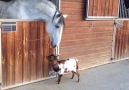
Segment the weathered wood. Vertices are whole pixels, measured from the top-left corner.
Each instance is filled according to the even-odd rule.
[[[89,13],[88,11],[90,17],[91,16],[113,16],[117,17],[118,15],[118,8],[119,0],[89,0]]]
[[[23,82],[28,82],[30,79],[30,65],[29,52],[29,45],[30,47],[29,42],[29,40],[30,36],[29,38],[30,32],[29,34],[30,27],[29,26],[29,22],[23,22]]]
[[[37,26],[38,29],[37,36],[38,34],[37,39],[38,39],[37,44],[37,52],[40,54],[37,54],[37,79],[43,78],[44,74],[43,69],[44,65],[43,67],[44,59],[44,37],[45,39],[44,34],[44,30],[45,24],[42,22],[38,22],[38,28]]]
[[[30,69],[31,67],[30,71],[31,69],[30,74],[30,80],[36,80],[36,62],[37,64],[36,60],[37,56],[36,57],[37,53],[36,55],[37,51],[36,53],[37,49],[36,51],[37,47],[37,22],[30,22],[30,32],[29,30],[30,36],[30,41],[29,42],[30,46],[29,51],[30,59],[29,57],[30,61]]]
[[[3,82],[3,87],[7,87],[19,84],[30,82],[41,79],[45,77],[48,77],[48,73],[50,69],[50,66],[47,59],[46,60],[46,56],[48,56],[50,52],[50,43],[48,34],[45,29],[46,29],[46,25],[45,22],[39,21],[28,21],[30,22],[24,21],[18,21],[17,24],[17,28],[16,32],[3,32],[2,35],[2,57],[3,57],[2,59],[3,65],[2,63],[3,70],[2,68]]]
[[[8,74],[7,79],[7,86],[14,85],[15,84],[15,80],[14,75],[15,77],[15,70],[14,72],[15,68],[15,60],[14,62],[15,58],[14,52],[16,52],[14,50],[15,46],[14,48],[15,44],[14,46],[15,39],[14,41],[15,36],[14,38],[14,32],[9,32],[11,33],[7,33],[7,76]]]
[[[47,77],[49,73],[48,70],[49,72],[49,63],[46,57],[48,54],[49,56],[49,51],[48,47],[50,47],[49,38],[48,39],[48,34],[45,30],[44,33],[44,38],[45,36],[44,43],[44,53],[45,51],[44,56],[44,66],[43,64],[44,68],[44,71],[43,69],[44,73],[44,77]]]
[[[2,70],[3,66],[2,68],[2,45],[1,47],[2,39],[2,34],[1,25],[1,21],[0,23],[0,84],[2,85],[2,72],[3,74]],[[2,86],[0,86],[0,90],[2,87]]]
[[[2,79],[3,87],[7,86],[7,35],[8,34],[4,33],[2,35],[2,41],[1,39],[2,43]]]
[[[76,7],[70,3],[74,2],[72,1],[68,1],[62,0],[61,11],[64,13],[69,15],[66,19],[66,27],[63,33],[62,42],[61,40],[60,49],[60,58],[63,59],[70,58],[74,57],[79,59],[79,66],[83,66],[79,69],[90,67],[97,65],[104,64],[105,62],[109,62],[111,58],[112,41],[113,37],[114,21],[92,21],[87,21],[83,19],[85,10],[82,9],[80,5],[84,6],[86,5],[85,1],[87,0],[83,0],[84,2],[73,1],[75,2],[73,3],[78,3],[78,5],[80,6]],[[110,10],[111,14],[113,13],[111,9],[113,9],[113,7],[109,8],[110,3],[114,5],[113,0],[109,1],[111,0],[88,0],[90,1],[89,5],[89,15],[92,16],[105,16],[103,15],[110,16],[109,13]],[[71,5],[68,7],[67,5],[66,7],[66,4]],[[64,3],[65,5],[63,5]],[[116,8],[115,6],[114,8]],[[80,63],[81,61],[82,63]],[[83,62],[82,61],[83,59]]]
[[[129,37],[129,26],[128,28],[129,21],[121,21],[122,27],[119,29],[117,29],[116,34],[115,47],[115,53],[114,54],[115,60],[127,58],[129,57],[129,53],[128,55],[129,51],[129,41],[128,43]]]
[[[23,64],[22,62],[24,61],[22,61],[23,59],[22,60],[23,56],[23,38],[22,25],[23,27],[22,22],[18,22],[20,23],[17,25],[18,30],[16,32],[18,33],[15,33],[15,39],[14,37],[15,41],[14,40],[15,44],[15,48],[14,46],[15,49],[13,49],[15,52],[15,62],[14,60],[15,64],[15,69],[14,67],[15,73],[15,83],[22,83],[22,82],[23,78],[22,80],[23,75],[22,77],[23,73],[22,75],[23,71],[22,73],[23,69],[22,71],[23,67],[22,63]]]

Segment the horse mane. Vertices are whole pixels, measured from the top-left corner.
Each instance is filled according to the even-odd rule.
[[[58,28],[60,24],[64,26],[63,27],[64,29],[65,25],[63,14],[58,10],[60,9],[56,8],[56,11],[53,17],[52,22],[54,21],[54,18],[60,18],[59,19],[57,23],[56,26]],[[59,13],[58,15],[57,13],[58,11]],[[57,14],[57,16],[55,15]],[[57,17],[55,17],[55,16],[56,16]]]
[[[15,2],[20,3],[21,1],[25,2],[29,2],[31,5],[32,2],[29,1],[33,1],[33,3],[37,2],[42,2],[48,5],[49,5],[50,8],[54,9],[55,7],[55,11],[56,10],[54,15],[52,19],[52,23],[53,22],[55,18],[59,18],[58,23],[57,21],[56,26],[63,25],[64,28],[65,26],[65,24],[63,15],[55,5],[55,3],[54,5],[51,1],[43,0],[0,0],[0,1],[5,2],[13,2],[11,3]],[[58,14],[57,15],[57,13],[58,13]]]
[[[11,1],[13,0],[0,0],[0,1],[7,2]]]
[[[61,12],[59,17],[58,15],[56,16],[60,18],[59,19],[57,25],[61,24],[64,25],[63,27],[65,28],[65,25],[64,18],[62,13]]]

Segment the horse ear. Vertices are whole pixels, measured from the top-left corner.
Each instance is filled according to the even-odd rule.
[[[64,18],[68,17],[68,15],[64,14],[63,16]]]

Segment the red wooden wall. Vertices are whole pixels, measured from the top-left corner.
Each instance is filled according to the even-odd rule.
[[[126,21],[122,20],[120,21],[122,26],[119,30],[119,28],[116,29],[116,35],[115,40],[116,38],[115,43],[115,48],[114,46],[115,50],[114,59],[117,60],[128,58],[129,58],[129,22],[127,19]]]
[[[119,0],[88,0],[90,1],[89,4],[89,10],[88,15],[91,16],[118,16],[118,6]]]
[[[50,48],[49,37],[45,29],[46,28],[45,23],[45,22],[36,21],[32,22],[33,21],[29,22],[23,21],[25,22],[17,22],[17,31],[15,32],[2,32],[2,69],[3,76],[2,74],[3,83],[3,87],[6,87],[15,85],[32,81],[48,77],[48,73],[50,69],[50,66],[48,61],[46,58],[47,54],[48,56],[50,52]]]
[[[68,14],[68,17],[65,19],[66,27],[63,33],[63,36],[60,47],[60,58],[63,59],[69,58],[71,57],[75,57],[79,59],[79,63],[80,69],[84,69],[90,67],[110,62],[111,56],[112,43],[114,26],[114,21],[103,21],[105,20],[97,21],[94,20],[90,21],[84,20],[86,8],[86,0],[61,0],[61,10],[64,14]]]

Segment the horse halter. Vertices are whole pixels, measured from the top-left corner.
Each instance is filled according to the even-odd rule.
[[[57,7],[53,17],[52,22],[53,22],[56,15],[56,14],[59,10],[58,11]]]

